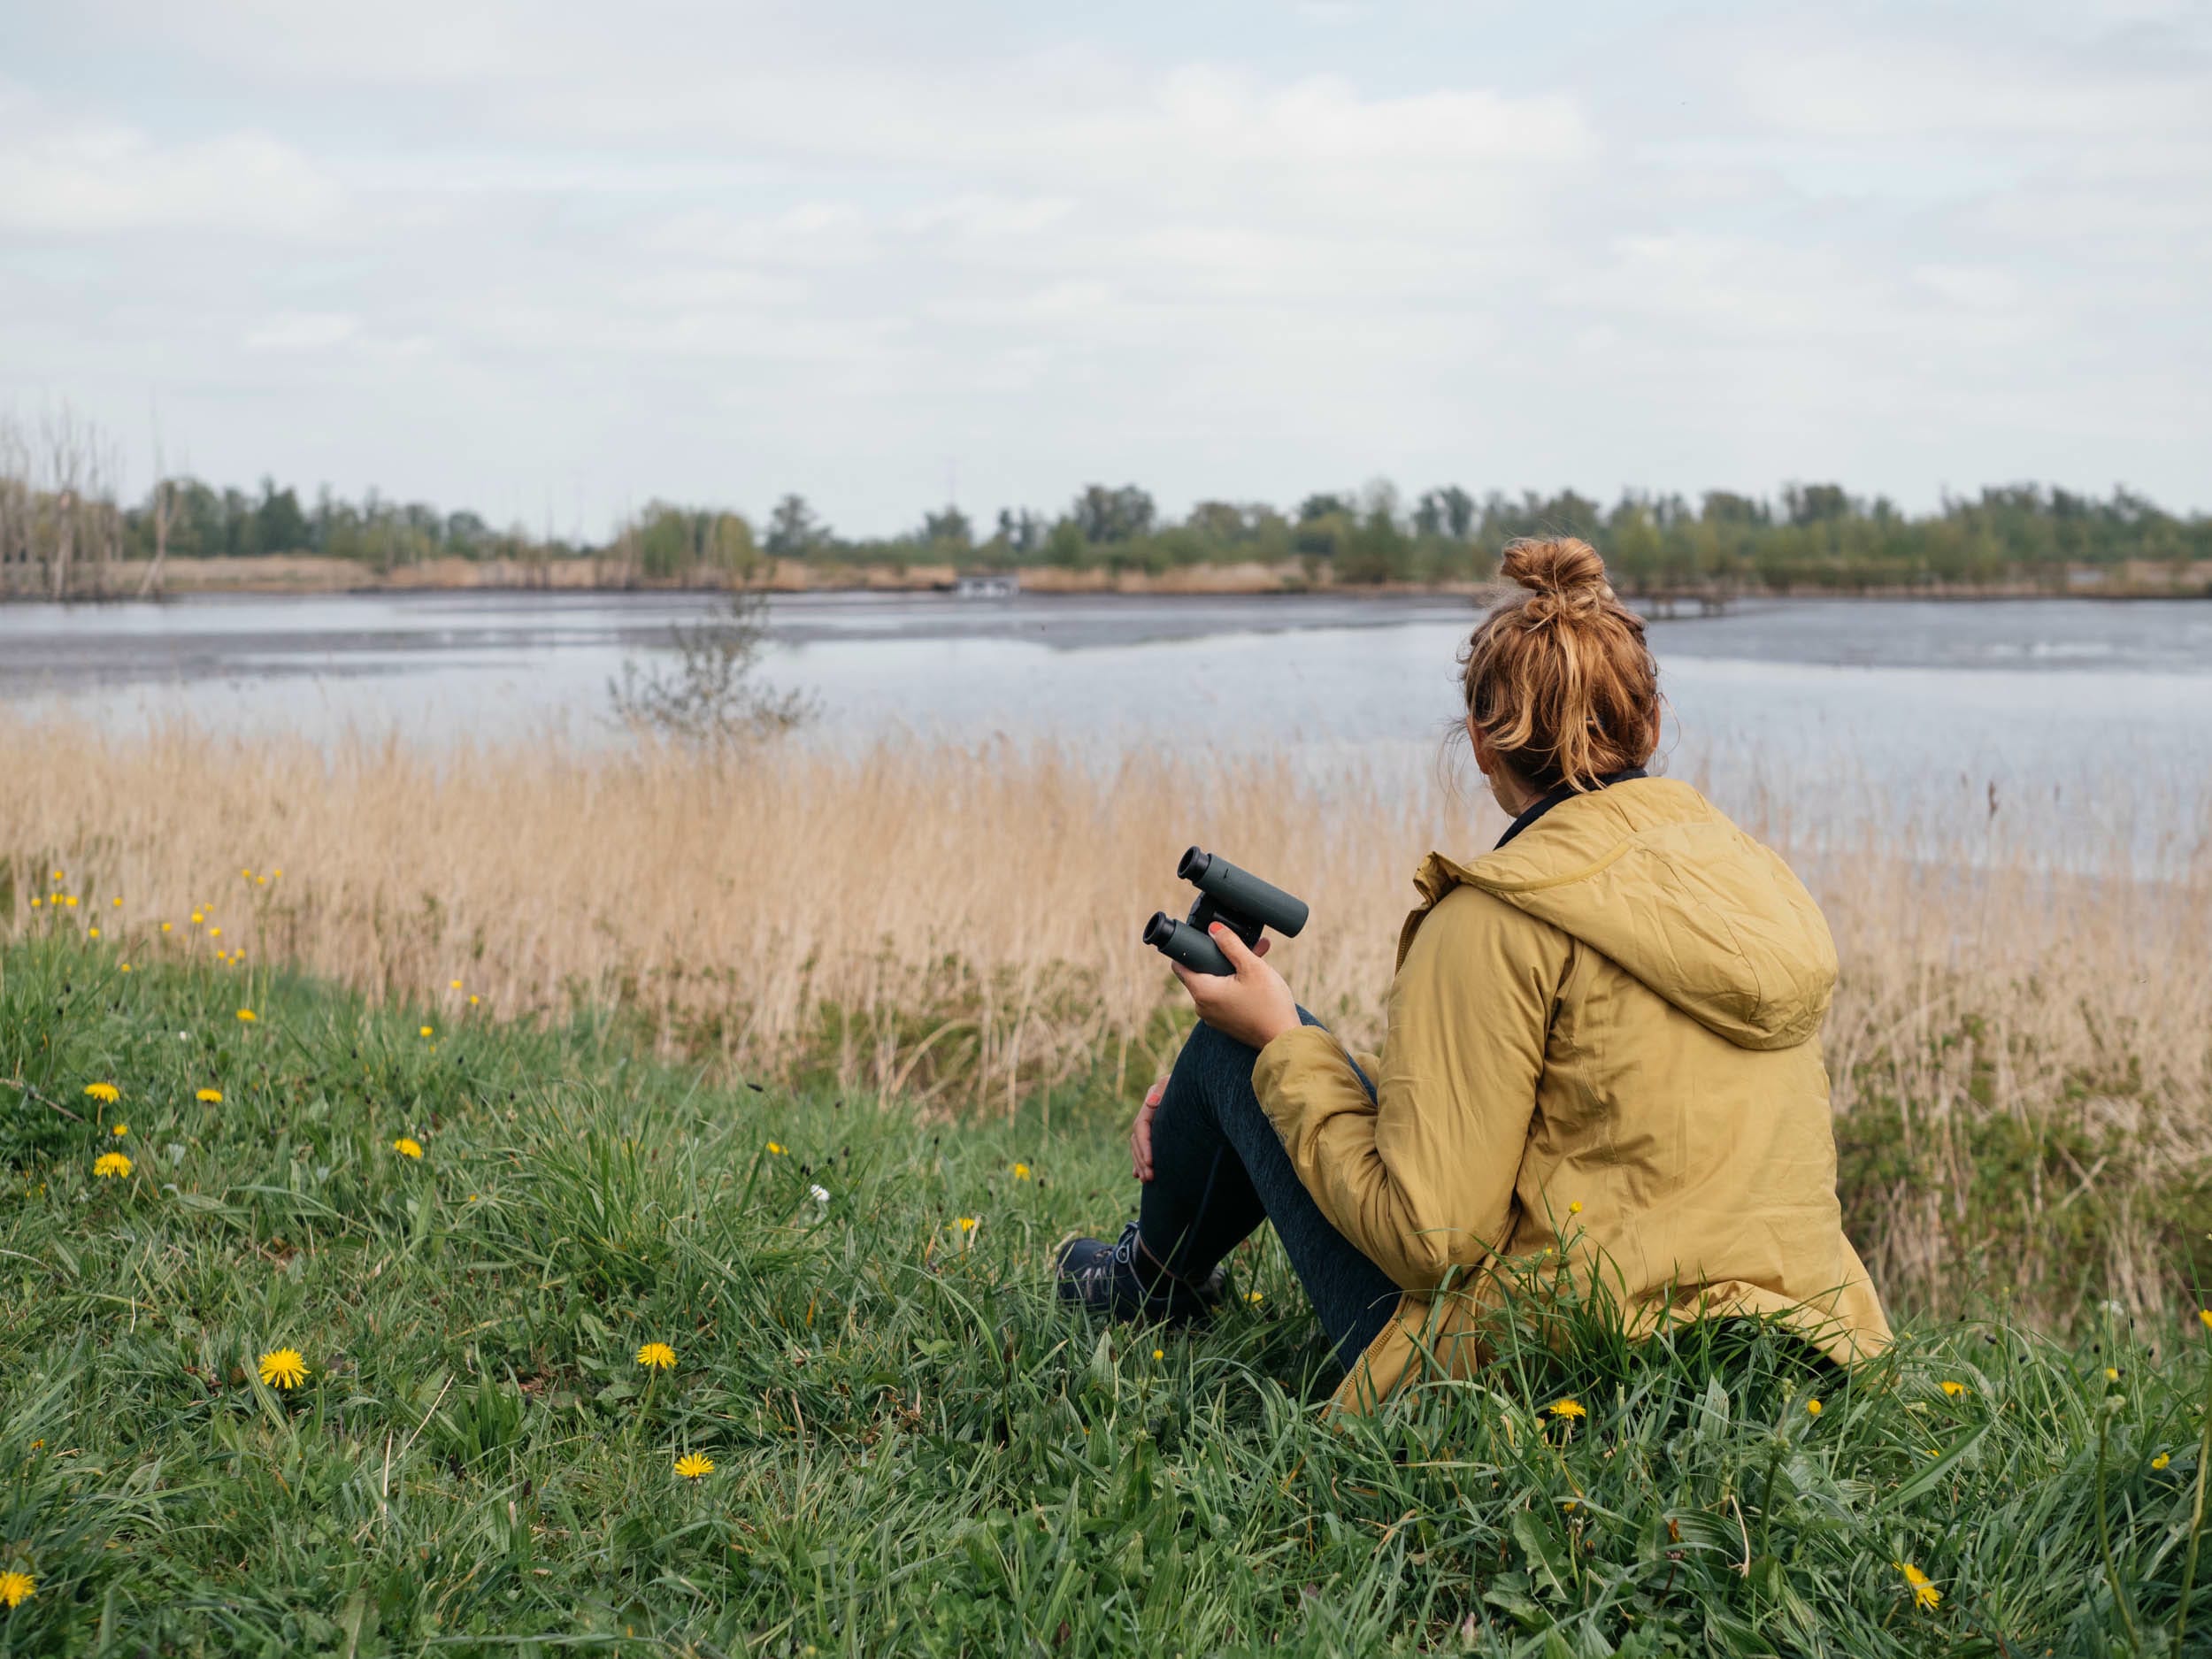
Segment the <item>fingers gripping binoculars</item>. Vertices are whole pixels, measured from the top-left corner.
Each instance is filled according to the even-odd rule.
[[[1200,889],[1187,920],[1177,920],[1163,911],[1155,913],[1144,926],[1141,941],[1198,972],[1218,976],[1233,975],[1233,966],[1206,931],[1216,921],[1231,928],[1248,948],[1256,947],[1264,929],[1271,927],[1286,937],[1296,936],[1308,920],[1309,908],[1302,900],[1194,845],[1180,857],[1176,874]]]

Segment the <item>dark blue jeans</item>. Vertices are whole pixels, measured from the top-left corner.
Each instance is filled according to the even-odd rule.
[[[1329,1338],[1338,1363],[1348,1369],[1389,1322],[1401,1294],[1396,1285],[1325,1219],[1297,1174],[1252,1087],[1257,1051],[1200,1024],[1177,1058],[1150,1128],[1154,1179],[1142,1188],[1139,1233],[1147,1251],[1178,1278],[1198,1283],[1263,1220],[1271,1222]],[[1360,1079],[1372,1099],[1373,1085],[1362,1074]],[[1302,1008],[1302,1022],[1319,1025]]]

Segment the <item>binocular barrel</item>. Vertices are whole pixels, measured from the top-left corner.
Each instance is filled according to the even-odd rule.
[[[1209,934],[1185,920],[1176,918],[1164,912],[1155,912],[1143,929],[1142,942],[1196,972],[1220,977],[1231,976],[1234,969],[1225,954]]]
[[[1266,926],[1286,937],[1297,936],[1309,918],[1309,907],[1302,901],[1220,857],[1193,846],[1180,857],[1176,873],[1214,900],[1217,907]]]

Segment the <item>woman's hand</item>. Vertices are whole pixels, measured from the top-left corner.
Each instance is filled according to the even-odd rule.
[[[1130,1132],[1130,1143],[1133,1158],[1133,1173],[1141,1183],[1148,1183],[1153,1178],[1151,1140],[1151,1125],[1168,1079],[1161,1079],[1154,1083],[1147,1093]]]
[[[1229,927],[1216,922],[1208,931],[1232,964],[1235,972],[1227,977],[1201,973],[1175,962],[1170,964],[1189,992],[1201,1018],[1224,1034],[1256,1049],[1301,1023],[1293,995],[1279,973],[1262,961],[1271,941],[1263,937],[1256,949],[1249,949]]]

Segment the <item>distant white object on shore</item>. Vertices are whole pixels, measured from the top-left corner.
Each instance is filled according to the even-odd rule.
[[[964,599],[1001,600],[1015,598],[1020,592],[1020,578],[1018,571],[964,572],[956,575],[952,589],[955,598]]]

